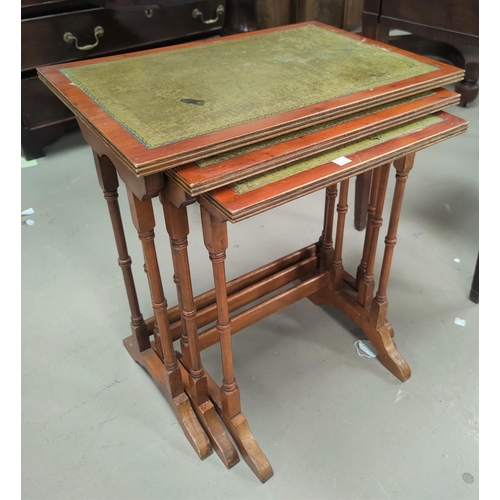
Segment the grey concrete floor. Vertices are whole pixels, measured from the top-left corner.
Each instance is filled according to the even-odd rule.
[[[77,131],[50,145],[36,166],[22,170],[22,209],[34,207],[34,226],[22,225],[22,497],[26,499],[169,499],[222,498],[255,499],[478,499],[478,345],[479,307],[468,299],[478,248],[478,100],[467,109],[455,107],[449,111],[471,121],[468,133],[420,152],[409,179],[389,288],[389,318],[393,324],[398,348],[413,370],[407,383],[398,382],[377,360],[360,357],[352,344],[363,334],[337,311],[303,300],[233,337],[236,376],[241,390],[243,408],[252,430],[274,468],[274,477],[262,486],[244,462],[227,471],[215,453],[202,463],[188,444],[169,406],[146,372],[131,359],[121,343],[129,333],[129,313],[104,200],[97,183],[90,150]],[[324,193],[316,193],[229,228],[227,274],[230,279],[316,240],[320,233]],[[196,294],[211,288],[211,268],[202,243],[198,208],[190,206],[190,257]],[[138,244],[125,203],[121,203],[143,314],[152,315]],[[160,210],[156,207],[158,218],[157,242],[167,300],[176,303],[168,246]],[[344,264],[353,274],[359,261],[363,235],[354,230],[351,209],[345,239]],[[202,354],[205,367],[220,381],[219,348],[214,346]],[[455,324],[455,317],[466,321],[465,327]]]

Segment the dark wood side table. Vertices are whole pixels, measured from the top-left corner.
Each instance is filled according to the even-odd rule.
[[[465,69],[464,79],[455,85],[455,90],[461,94],[461,105],[465,106],[473,101],[478,96],[479,62],[478,54],[479,42],[479,0],[365,0],[363,8],[362,29],[364,36],[413,52],[446,60],[457,66]],[[369,192],[370,172],[358,177],[356,183],[355,228],[362,231],[366,225],[366,210]],[[394,37],[388,37],[391,29],[403,30],[413,34]]]

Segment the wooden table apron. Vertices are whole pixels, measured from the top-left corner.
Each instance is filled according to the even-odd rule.
[[[240,461],[237,449],[258,478],[264,483],[274,474],[269,461],[253,436],[241,408],[240,395],[234,372],[231,335],[305,297],[316,303],[337,307],[363,330],[376,349],[381,363],[402,382],[408,379],[411,369],[395,347],[393,329],[387,318],[387,287],[406,181],[413,164],[416,150],[427,146],[425,134],[413,149],[394,149],[399,155],[375,157],[355,170],[342,172],[333,180],[310,180],[322,167],[300,174],[308,181],[295,192],[301,195],[326,187],[323,227],[318,241],[227,283],[224,265],[228,243],[227,227],[230,209],[221,212],[226,184],[214,177],[205,186],[219,186],[214,191],[189,194],[188,183],[176,182],[172,171],[167,175],[166,170],[311,126],[425,92],[433,95],[419,97],[421,104],[407,103],[400,108],[398,121],[384,110],[358,122],[351,121],[341,127],[336,137],[313,134],[300,153],[298,148],[280,145],[274,147],[285,152],[283,164],[332,147],[335,137],[343,144],[376,130],[375,125],[385,129],[423,114],[438,111],[454,103],[457,97],[436,88],[461,78],[461,70],[436,62],[436,69],[426,73],[429,60],[416,56],[413,61],[422,74],[321,102],[304,103],[299,109],[279,109],[275,115],[242,123],[235,122],[226,129],[214,130],[168,144],[161,143],[153,127],[141,138],[122,127],[118,121],[130,122],[130,117],[119,116],[125,108],[115,107],[116,121],[92,100],[90,89],[85,93],[76,87],[82,75],[82,63],[39,69],[39,76],[63,102],[75,112],[83,136],[92,149],[100,185],[107,203],[130,308],[132,334],[123,341],[133,359],[147,370],[171,406],[188,440],[200,458],[204,459],[215,450],[228,469]],[[363,171],[373,176],[368,208],[368,223],[361,262],[354,277],[343,269],[342,256],[349,178]],[[140,309],[118,201],[119,178],[124,183],[134,225],[141,243],[154,316],[144,319]],[[186,205],[195,202],[200,204],[203,238],[213,269],[214,288],[194,298],[187,250],[189,229]],[[152,202],[159,197],[170,242],[178,305],[169,308],[165,296],[155,245],[156,224]],[[390,168],[394,161],[396,180],[378,289],[374,280],[375,257]],[[216,343],[220,343],[223,379],[220,387],[202,366],[201,351]],[[440,141],[465,130],[465,122],[458,119],[440,130]],[[304,33],[315,34],[320,27],[339,34],[334,28],[314,24],[299,27]],[[193,96],[179,101],[197,109],[206,102]],[[346,49],[365,41],[351,34],[346,34]],[[287,37],[287,27],[263,32],[272,37]],[[264,168],[264,155],[258,168],[251,160],[244,177]],[[184,47],[211,51],[211,41],[196,45],[188,44]],[[60,72],[70,66],[76,85]],[[277,205],[272,199],[259,207],[262,212]],[[105,63],[125,60],[128,55],[105,59]],[[275,154],[264,169],[276,168]],[[237,38],[237,44],[254,36],[248,33]],[[366,41],[367,50],[380,50],[370,41]],[[278,60],[288,65],[289,60],[278,53]],[[409,54],[394,49],[398,59]],[[145,57],[156,57],[157,51],[147,51]],[[107,85],[103,84],[98,91],[107,92]],[[291,200],[289,193],[279,203]],[[179,339],[180,351],[173,345]],[[250,209],[244,217],[255,215]],[[227,170],[235,177],[235,169]]]

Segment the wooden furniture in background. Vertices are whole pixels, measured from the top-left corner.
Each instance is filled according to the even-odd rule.
[[[464,80],[455,84],[455,90],[461,94],[461,105],[465,106],[473,101],[478,95],[479,63],[479,0],[402,0],[364,0],[362,19],[362,31],[364,36],[413,52],[447,61],[465,69]],[[370,172],[358,177],[356,183],[355,228],[362,231],[366,225],[366,211],[369,193]],[[409,32],[413,35],[389,36],[391,28]]]
[[[226,6],[225,21],[221,33],[222,36],[224,36],[253,31],[258,29],[256,9],[255,6],[255,0],[226,0]]]
[[[479,303],[479,254],[478,254],[472,282],[469,295],[470,300],[476,303]]]
[[[39,78],[76,116],[84,138],[92,148],[99,182],[108,206],[130,307],[132,335],[123,341],[131,357],[146,369],[172,408],[191,446],[202,460],[215,450],[228,469],[240,460],[226,429],[250,468],[263,483],[273,475],[272,466],[252,434],[242,409],[232,352],[231,337],[248,326],[306,297],[315,303],[336,307],[363,330],[377,351],[381,364],[401,381],[409,379],[411,369],[396,348],[393,329],[387,318],[389,277],[406,182],[418,150],[464,132],[468,123],[441,110],[458,102],[459,95],[439,87],[462,79],[463,70],[400,51],[320,23],[307,23],[238,35],[225,40],[211,40],[164,48],[100,59],[97,65],[84,61],[39,68]],[[318,241],[227,283],[225,265],[228,243],[227,222],[234,223],[326,187],[324,217]],[[374,171],[369,210],[370,225],[365,236],[361,261],[354,277],[343,268],[343,247],[349,179],[361,172]],[[124,182],[134,225],[142,247],[153,315],[145,319],[140,310],[118,204],[118,177]],[[203,241],[212,265],[214,288],[194,298],[187,250],[189,229],[186,205],[200,203]],[[152,202],[159,197],[170,242],[178,305],[169,308],[164,292],[155,243],[155,213]],[[375,258],[391,163],[396,167],[396,180],[378,287],[374,279]],[[218,385],[203,366],[201,351],[218,343],[221,349],[222,383]],[[223,78],[224,88],[215,84]],[[147,92],[154,83],[155,93]]]
[[[44,156],[44,146],[77,126],[73,114],[42,86],[36,77],[34,68],[43,64],[55,64],[76,60],[84,60],[102,56],[185,42],[189,40],[219,35],[228,35],[299,22],[315,20],[348,30],[358,28],[361,24],[361,12],[362,0],[275,0],[130,0],[21,0],[21,141],[23,153],[27,160]],[[72,33],[77,40],[67,44],[63,39],[65,33]],[[86,48],[82,51],[75,47],[75,43]],[[196,8],[200,13],[196,18],[192,15]]]
[[[362,21],[363,35],[413,52],[445,59],[457,66],[465,69],[464,80],[456,84],[456,91],[462,95],[461,102],[464,106],[473,101],[478,93],[479,65],[478,55],[479,41],[479,0],[420,0],[416,2],[412,0],[364,0]],[[409,32],[416,36],[409,37],[404,35],[390,38],[389,33],[392,28]]]
[[[21,0],[21,140],[23,153],[27,160],[44,156],[43,147],[59,137],[66,131],[77,126],[74,115],[37,79],[35,68],[40,66],[80,60],[86,60],[107,55],[124,53],[218,35],[223,27],[224,13],[216,14],[220,5],[224,11],[226,0],[201,0],[188,2],[184,0],[166,0],[155,2],[151,0],[124,1],[40,0]],[[196,17],[192,14],[196,8],[201,14]],[[73,34],[74,38],[68,37],[67,33]],[[206,23],[217,18],[215,22]]]

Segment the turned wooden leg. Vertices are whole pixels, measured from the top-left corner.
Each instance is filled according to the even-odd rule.
[[[214,407],[209,397],[207,379],[201,360],[196,321],[196,308],[193,295],[187,248],[188,242],[189,227],[186,207],[177,207],[170,202],[164,191],[159,196],[163,206],[166,225],[170,238],[174,271],[174,280],[177,284],[178,298],[183,330],[181,339],[182,361],[187,371],[183,372],[184,385],[191,400],[195,411],[215,450],[228,469],[240,461],[236,449],[225,432]]]
[[[196,321],[196,309],[194,303],[187,250],[187,238],[189,230],[186,207],[178,208],[173,205],[160,194],[163,207],[166,225],[170,238],[174,275],[174,281],[178,284],[177,288],[180,312],[183,328],[181,341],[182,355],[184,362],[189,366],[189,370],[192,380],[191,390],[193,398],[199,405],[208,399],[208,390],[207,386],[198,345],[198,339]]]
[[[405,187],[409,172],[413,166],[415,154],[411,154],[394,162],[396,170],[396,182],[392,204],[387,235],[385,239],[385,248],[382,265],[378,290],[376,296],[371,305],[370,314],[370,322],[377,328],[386,324],[386,314],[388,305],[387,296],[387,289],[394,248],[397,241],[397,231],[402,205]]]
[[[163,360],[164,358],[164,354],[162,349],[162,345],[160,335],[157,319],[155,317],[154,321],[152,333],[153,333],[154,343],[152,346],[155,351],[160,359]],[[143,266],[144,271],[147,275],[147,268],[145,263]]]
[[[376,350],[383,365],[387,368],[402,381],[407,380],[411,373],[409,366],[397,350],[392,338],[393,330],[386,317],[388,305],[387,294],[387,289],[394,248],[397,240],[396,236],[402,205],[405,186],[409,171],[413,166],[415,154],[411,154],[393,163],[397,170],[396,181],[387,234],[385,241],[385,248],[380,276],[379,286],[375,298],[371,301],[368,323],[365,330]]]
[[[317,305],[323,304],[339,308],[347,317],[361,328],[376,349],[381,363],[401,381],[407,380],[411,373],[409,366],[398,351],[393,339],[394,334],[392,326],[386,319],[387,301],[385,294],[399,216],[400,212],[405,181],[414,159],[414,154],[395,162],[397,172],[397,182],[386,243],[386,252],[384,256],[381,283],[377,297],[379,302],[373,298],[374,283],[373,275],[378,237],[382,221],[382,216],[387,187],[390,164],[383,165],[374,171],[370,199],[369,224],[365,238],[363,255],[356,279],[344,271],[342,264],[342,250],[345,215],[347,211],[347,180],[341,184],[338,208],[338,216],[335,246],[331,272],[333,276],[327,287],[311,294],[308,298]],[[358,293],[353,292],[357,286]]]
[[[358,301],[362,306],[366,306],[370,304],[373,298],[375,285],[374,278],[374,268],[379,232],[382,225],[382,217],[389,174],[390,163],[377,169],[374,173],[372,186],[370,210],[368,217],[368,226],[366,231],[363,255],[357,274],[358,294]]]
[[[176,414],[186,436],[202,460],[213,451],[208,439],[194,413],[184,389],[181,373],[175,353],[169,327],[169,323],[167,315],[167,304],[164,294],[156,252],[154,240],[154,229],[155,225],[154,214],[151,200],[140,200],[128,189],[128,196],[133,222],[142,245],[156,325],[158,329],[161,346],[161,351],[157,349],[156,353],[149,350],[141,356],[134,350],[134,346],[126,338],[125,345],[135,360],[145,367],[161,389]],[[163,360],[159,357],[162,352]]]
[[[132,331],[135,336],[139,350],[143,351],[151,347],[149,339],[149,333],[140,310],[133,276],[131,267],[132,261],[128,252],[119,205],[117,191],[119,183],[116,170],[110,159],[105,156],[100,156],[93,152],[96,169],[100,186],[103,191],[107,203],[117,249],[118,253],[118,264],[121,267],[131,314],[131,327]]]
[[[231,326],[227,296],[225,266],[226,250],[228,245],[227,230],[227,223],[218,221],[201,206],[201,216],[204,242],[209,254],[212,263],[214,282],[214,289],[217,307],[217,327],[221,352],[223,379],[220,389],[209,376],[209,393],[217,409],[238,447],[243,457],[252,470],[262,482],[267,481],[273,473],[270,463],[258,445],[250,430],[246,419],[241,410],[240,393],[236,383],[234,372],[231,339]]]
[[[367,220],[367,213],[368,199],[370,191],[371,177],[371,170],[362,174],[360,174],[356,177],[355,190],[355,220],[354,224],[356,229],[359,231],[363,230],[366,226]]]
[[[327,187],[325,194],[325,205],[322,235],[319,240],[320,246],[320,267],[323,271],[327,269],[331,266],[333,259],[333,226],[335,207],[335,202],[337,194],[337,184]]]
[[[337,214],[338,212],[337,222],[335,244],[332,266],[332,289],[336,291],[340,290],[342,286],[344,271],[342,263],[342,254],[345,225],[345,220],[348,208],[347,202],[348,196],[349,180],[341,181],[339,200],[337,207]]]
[[[373,170],[370,195],[367,208],[367,222],[362,258],[357,270],[356,281],[356,287],[359,287],[359,283],[363,277],[366,271],[367,262],[370,245],[372,230],[371,220],[372,220],[375,210],[377,198],[380,175],[380,167]]]
[[[230,417],[237,415],[241,410],[239,389],[236,383],[234,372],[231,339],[231,329],[226,284],[225,265],[226,251],[228,244],[226,223],[218,221],[203,208],[201,210],[204,242],[209,254],[212,263],[214,282],[214,288],[218,312],[217,319],[217,329],[219,334],[220,342],[223,378],[221,392],[221,398],[224,411]]]

